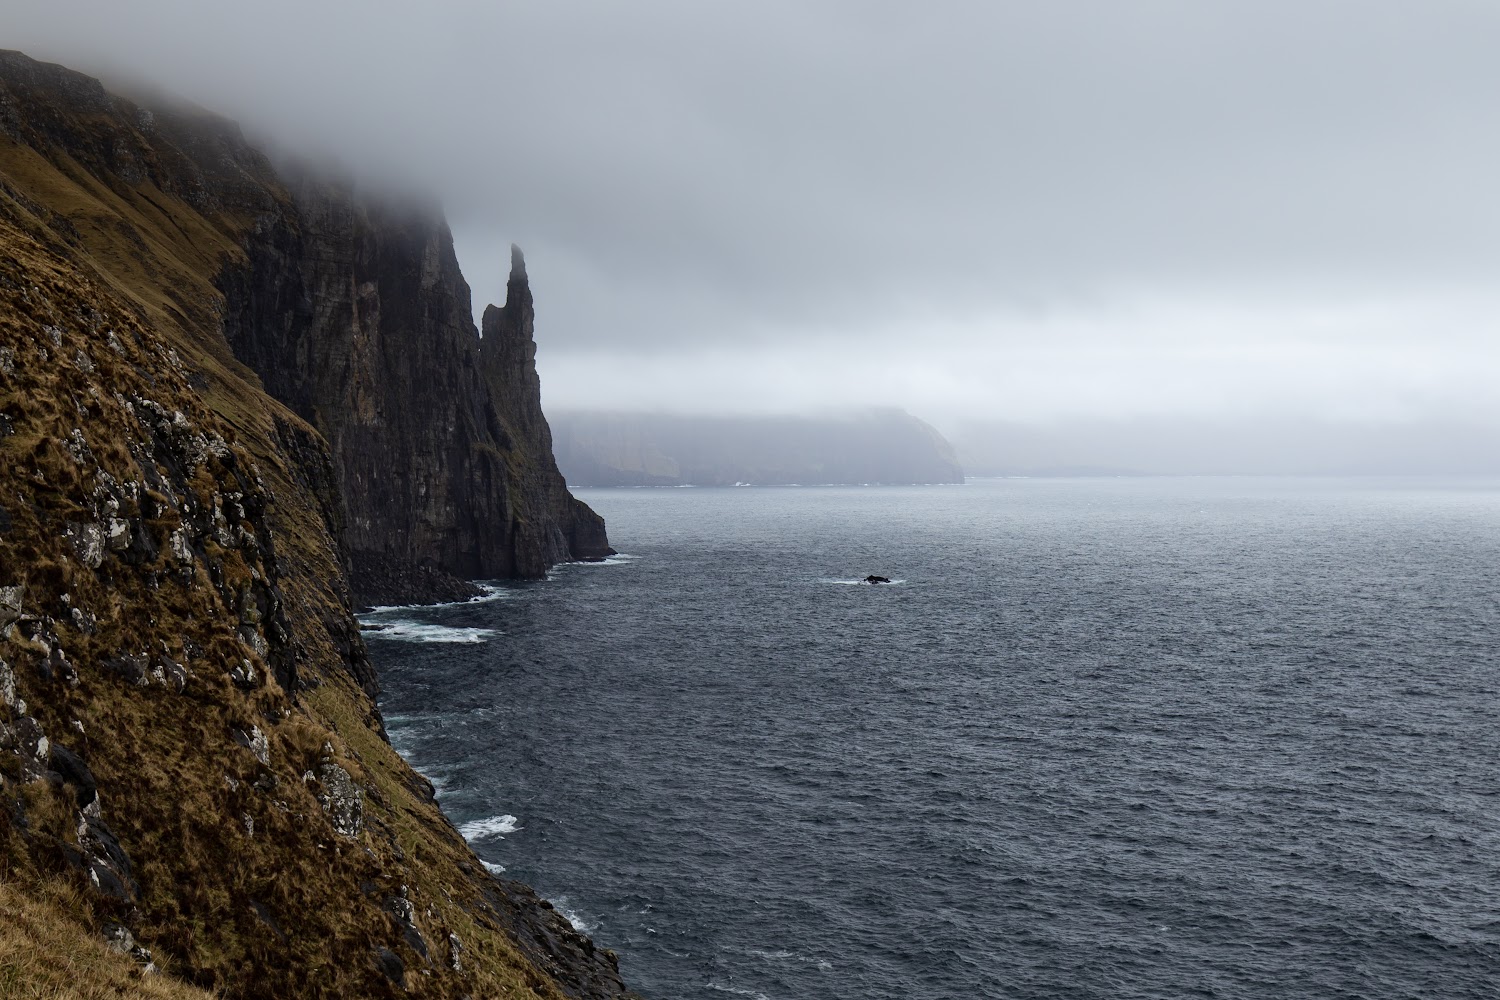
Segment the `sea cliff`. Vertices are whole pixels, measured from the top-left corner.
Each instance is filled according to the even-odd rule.
[[[462,596],[472,577],[537,576],[554,560],[607,552],[602,521],[568,495],[552,462],[531,359],[532,302],[518,254],[507,300],[480,341],[446,227],[432,211],[365,200],[334,180],[279,174],[230,122],[191,108],[137,106],[80,73],[0,52],[0,888],[0,988],[81,997],[87,988],[161,996],[334,997],[626,996],[614,955],[591,944],[526,887],[489,876],[436,806],[430,786],[390,749],[374,699],[378,684],[352,613],[355,602]]]

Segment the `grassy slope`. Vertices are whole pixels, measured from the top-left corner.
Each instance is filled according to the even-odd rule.
[[[27,621],[0,640],[0,655],[49,738],[79,752],[97,778],[103,817],[132,862],[140,893],[132,905],[94,894],[66,857],[82,840],[74,787],[22,782],[15,754],[0,753],[6,810],[0,810],[0,875],[12,879],[1,899],[46,914],[29,961],[18,966],[44,997],[56,971],[67,966],[63,943],[97,933],[105,919],[123,921],[168,974],[233,997],[402,995],[376,963],[374,948],[387,948],[406,962],[405,988],[415,996],[562,996],[517,944],[505,898],[425,793],[425,786],[381,738],[371,702],[346,668],[348,652],[361,656],[324,501],[308,489],[306,461],[285,446],[288,432],[319,444],[307,426],[266,396],[217,335],[214,274],[239,252],[234,237],[249,220],[206,214],[148,182],[127,183],[69,155],[0,137],[0,348],[9,349],[11,373],[0,373],[0,501],[12,524],[0,537],[0,586],[24,584]],[[286,691],[235,630],[246,620],[270,634],[244,596],[276,579],[298,672],[316,688]],[[117,514],[152,542],[143,553],[107,552],[98,568],[86,566],[65,535],[68,525],[98,520],[100,483],[139,484]],[[216,435],[229,443],[229,457],[193,465],[176,459],[141,414],[140,398],[183,413],[193,434]],[[323,784],[303,777],[328,761],[344,768],[364,790],[365,825],[356,838],[337,835],[316,796]],[[155,682],[139,687],[104,667],[123,653],[185,664],[190,676],[180,693]],[[266,544],[239,544],[190,524],[189,511],[217,511]],[[262,766],[233,734],[259,727],[268,738],[270,766]],[[77,686],[45,677],[51,644],[76,668]],[[192,531],[196,550],[190,567],[174,561],[167,541],[177,530]],[[427,957],[390,910],[404,887]],[[243,658],[257,666],[258,686],[244,691],[227,674]],[[267,505],[237,524],[229,491],[247,493],[244,509]],[[0,921],[0,943],[12,950],[22,925]],[[87,443],[82,462],[65,442],[76,429]],[[463,942],[459,970],[450,964],[449,933]],[[118,128],[118,122],[74,121],[79,130]],[[80,628],[69,608],[79,608],[98,622]],[[71,885],[42,899],[30,886]]]
[[[31,879],[23,882],[0,882],[0,925],[6,929],[0,936],[0,995],[11,1000],[116,1000],[125,996],[153,1000],[211,1000],[212,994],[167,976],[147,975],[137,961],[108,947],[104,941],[86,932],[77,915],[90,912],[89,900],[75,887],[64,881]]]

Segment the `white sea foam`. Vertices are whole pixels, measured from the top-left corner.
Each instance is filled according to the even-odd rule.
[[[514,833],[521,828],[517,826],[517,817],[507,814],[503,814],[463,823],[458,828],[460,833],[467,840],[471,841]]]
[[[831,963],[823,959],[804,955],[783,949],[774,951],[752,949],[747,954],[769,961],[794,960],[801,963],[814,965],[819,971],[831,971],[833,967]]]
[[[623,553],[615,553],[617,554],[597,560],[577,561],[570,565],[591,566],[620,565],[635,561],[640,557]]]
[[[481,643],[498,634],[496,630],[479,628],[451,626],[398,619],[372,622],[362,620],[361,624],[381,626],[362,632],[366,639],[378,638],[398,641],[432,643]]]
[[[554,900],[549,900],[553,905],[556,911],[564,917],[577,932],[584,934],[588,934],[594,931],[597,925],[588,922],[577,913],[571,906],[567,897],[559,897]]]
[[[479,595],[458,601],[429,604],[416,604],[385,606],[371,606],[362,613],[368,615],[387,614],[393,612],[430,608],[456,607],[471,604],[483,603],[511,598],[515,594],[511,589],[496,583],[473,581],[474,586],[482,591]]]
[[[490,874],[499,875],[506,871],[505,867],[500,864],[491,862],[481,859],[481,863]]]

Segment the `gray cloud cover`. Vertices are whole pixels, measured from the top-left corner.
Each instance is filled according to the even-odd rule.
[[[1270,413],[1333,421],[1453,420],[1497,424],[1500,178],[1500,6],[1486,2],[1109,0],[1015,3],[828,0],[352,3],[50,2],[7,5],[4,44],[85,69],[152,79],[288,147],[331,153],[370,177],[432,191],[444,200],[478,304],[503,297],[508,242],[525,246],[539,305],[540,359],[548,405],[607,405],[665,409],[792,409],[866,402],[900,404],[940,422],[1177,416],[1256,420]]]

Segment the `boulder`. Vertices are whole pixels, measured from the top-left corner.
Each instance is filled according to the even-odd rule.
[[[74,787],[77,804],[80,809],[87,809],[97,798],[97,781],[88,767],[81,757],[71,750],[58,744],[52,744],[50,749],[49,766],[51,770],[59,775],[65,783]]]
[[[26,708],[25,702],[20,698],[17,692],[14,674],[9,665],[4,660],[0,660],[0,710],[9,711],[24,715]]]
[[[378,967],[397,987],[405,988],[405,964],[401,958],[388,948],[379,947],[374,950],[375,960]]]
[[[0,587],[0,633],[21,618],[25,587],[22,585]]]
[[[252,726],[248,732],[236,729],[233,733],[233,739],[240,745],[250,750],[260,764],[266,767],[270,767],[270,751],[268,739],[263,731],[257,726]]]
[[[123,655],[103,661],[101,665],[106,671],[116,674],[128,683],[137,686],[143,687],[149,684],[147,673],[148,662],[144,657],[132,655]]]
[[[317,777],[323,789],[317,797],[337,833],[346,837],[357,837],[363,829],[363,793],[347,771],[335,763],[325,762],[318,767]]]

